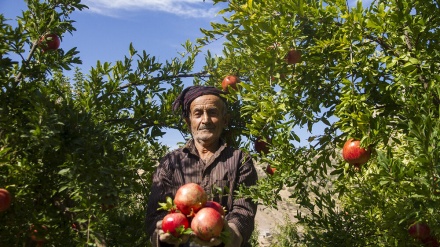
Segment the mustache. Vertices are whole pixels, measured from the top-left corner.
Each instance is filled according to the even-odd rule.
[[[200,126],[199,126],[198,130],[212,129],[215,127],[211,125],[202,125]]]

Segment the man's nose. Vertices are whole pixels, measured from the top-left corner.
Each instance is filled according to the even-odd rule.
[[[210,117],[207,111],[205,111],[203,112],[202,121],[205,122],[210,122]]]

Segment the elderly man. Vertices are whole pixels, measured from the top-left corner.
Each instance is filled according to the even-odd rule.
[[[247,246],[255,225],[254,221],[257,205],[249,199],[238,198],[234,195],[240,185],[249,186],[254,185],[258,179],[256,171],[251,158],[240,150],[228,146],[220,137],[223,130],[228,125],[227,102],[222,96],[224,92],[214,87],[202,86],[190,86],[182,91],[173,104],[173,111],[182,110],[182,116],[191,131],[192,137],[185,146],[169,153],[162,159],[153,176],[151,191],[148,202],[146,219],[147,225],[147,231],[151,238],[153,246],[219,246],[234,247]],[[162,210],[157,210],[159,202],[165,202],[167,196],[173,198],[178,188],[183,185],[191,182],[201,185],[209,195],[213,196],[213,200],[219,202],[226,210],[225,220],[228,222],[225,226],[229,232],[229,241],[223,244],[219,238],[214,238],[209,241],[203,241],[195,237],[178,239],[161,230],[161,221],[167,212]],[[216,194],[214,187],[223,189],[222,195]]]

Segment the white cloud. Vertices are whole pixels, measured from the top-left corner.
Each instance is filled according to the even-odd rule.
[[[197,18],[214,18],[219,10],[219,8],[213,5],[212,1],[194,0],[84,0],[83,3],[89,7],[89,11],[104,15],[113,16],[117,16],[121,15],[121,11],[139,11],[143,10],[164,12],[186,17]]]

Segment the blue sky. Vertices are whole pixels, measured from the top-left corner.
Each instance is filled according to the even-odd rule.
[[[67,50],[77,46],[83,63],[80,67],[86,71],[96,64],[97,60],[111,62],[122,58],[128,54],[128,48],[131,41],[137,50],[144,50],[148,53],[155,56],[161,61],[175,57],[179,51],[183,51],[181,44],[188,40],[194,40],[201,36],[200,28],[208,28],[210,22],[220,19],[216,15],[218,7],[214,6],[211,1],[195,0],[83,0],[82,3],[87,5],[90,9],[75,13],[70,17],[77,22],[73,25],[78,30],[72,34],[63,34],[61,48]],[[6,18],[12,19],[21,14],[21,10],[26,8],[24,0],[0,0],[0,9]]]

